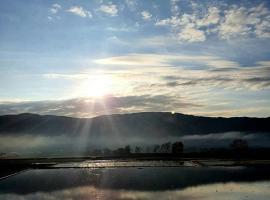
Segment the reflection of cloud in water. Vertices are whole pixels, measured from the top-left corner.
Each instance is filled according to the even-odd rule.
[[[128,199],[133,200],[144,199],[148,200],[153,199],[177,199],[194,200],[198,199],[203,200],[226,200],[230,199],[239,200],[241,199],[250,200],[258,199],[263,200],[268,200],[270,195],[270,182],[269,182],[239,183],[230,183],[212,184],[204,185],[193,187],[189,187],[185,189],[181,190],[163,191],[142,191],[120,190],[102,189],[96,188],[92,186],[88,187],[87,186],[77,187],[69,189],[60,190],[48,193],[44,192],[38,192],[25,195],[8,194],[4,195],[0,195],[0,198],[4,200],[12,200],[45,199],[55,200],[58,199],[72,199],[76,200],[83,199],[97,199],[104,200],[123,199],[127,200]]]
[[[195,187],[191,187],[181,190],[168,191],[160,192],[148,192],[130,191],[126,191],[121,194],[122,199],[187,199],[185,200],[194,199],[209,200],[213,199],[218,200],[225,200],[232,199],[236,200],[241,199],[252,200],[256,199],[265,200],[269,200],[270,192],[269,188],[270,186],[270,182],[257,182],[253,183],[232,183],[212,184],[199,186]]]
[[[89,169],[82,168],[72,169],[45,169],[31,170],[9,178],[4,180],[0,181],[0,194],[19,194],[24,195],[33,194],[39,192],[46,192],[50,193],[62,190],[71,190],[78,187],[94,187],[103,190],[150,191],[161,191],[176,190],[205,185],[210,184],[215,184],[235,182],[236,183],[245,182],[249,183],[261,181],[270,181],[270,172],[268,167],[147,167],[140,169],[133,167],[129,168],[124,168]]]

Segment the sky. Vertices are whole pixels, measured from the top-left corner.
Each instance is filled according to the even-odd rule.
[[[142,112],[177,112],[196,115],[229,117],[233,116],[270,117],[270,1],[255,0],[251,1],[243,0],[207,0],[203,1],[189,0],[121,0],[113,1],[97,0],[87,1],[57,0],[53,1],[31,0],[26,1],[16,0],[2,0],[0,6],[0,115],[23,113],[31,113],[61,115],[77,117],[91,117],[107,114]]]

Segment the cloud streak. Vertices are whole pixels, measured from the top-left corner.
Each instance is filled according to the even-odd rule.
[[[148,95],[142,95],[140,96],[121,96],[123,97],[111,96],[103,97],[102,99],[98,99],[89,97],[54,101],[42,101],[8,102],[0,102],[0,115],[10,114],[27,113],[34,113],[56,115],[61,115],[79,117],[91,117],[108,114],[115,114],[128,113],[148,111],[161,111],[172,110],[176,108],[185,108],[201,106],[186,101],[183,99],[176,99],[172,97],[168,96],[158,95],[154,96]]]
[[[128,54],[128,55],[112,57],[95,60],[94,62],[104,66],[123,66],[123,69],[130,71],[134,67],[139,67],[141,68],[136,70],[146,73],[150,70],[160,72],[157,76],[161,77],[163,76],[168,78],[171,74],[172,80],[168,80],[167,86],[175,87],[176,86],[205,86],[209,88],[217,86],[222,88],[235,89],[244,89],[257,90],[265,88],[269,88],[270,64],[270,61],[258,62],[253,66],[243,67],[237,62],[214,56],[185,55],[167,54]]]
[[[263,103],[253,99],[245,99],[245,105],[235,108],[233,96],[247,92],[255,92],[270,89],[270,61],[264,61],[257,62],[254,66],[244,67],[236,62],[227,60],[214,56],[199,56],[167,54],[129,54],[127,55],[94,60],[101,65],[98,73],[94,70],[86,71],[82,73],[64,74],[59,73],[43,74],[43,78],[49,81],[58,80],[67,80],[74,85],[72,88],[73,98],[59,101],[23,102],[15,103],[17,102],[2,103],[0,107],[0,114],[27,112],[35,112],[43,114],[52,114],[84,117],[115,113],[137,112],[148,111],[171,111],[214,116],[220,115],[224,116],[245,115],[247,114],[253,116],[256,111],[254,105],[263,117],[269,110],[267,108],[268,104],[266,100]],[[98,99],[86,96],[80,97],[84,93],[80,93],[81,89],[80,85],[84,82],[94,84],[95,77],[99,77],[103,80],[111,80],[109,83],[110,92],[104,98]],[[86,84],[82,92],[93,87]],[[211,96],[207,95],[211,92],[216,95]]]
[[[202,64],[206,67],[217,68],[236,68],[240,65],[236,62],[228,60],[225,60],[219,57],[214,56],[210,56],[198,55],[199,56],[194,55],[190,55],[164,54],[130,54],[128,55],[111,57],[107,58],[99,59],[95,60],[94,62],[98,64],[109,65],[114,65],[137,66],[149,66],[147,67],[156,66],[154,67],[161,66],[174,66],[178,64],[180,68],[182,63],[186,63],[188,62],[193,64],[193,65],[197,63]]]

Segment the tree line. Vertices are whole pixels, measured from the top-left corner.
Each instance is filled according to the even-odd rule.
[[[184,145],[182,141],[178,141],[176,142],[168,142],[160,144],[157,144],[145,146],[137,146],[139,145],[132,146],[128,145],[114,149],[104,148],[103,150],[99,149],[94,150],[89,154],[93,155],[116,156],[124,156],[137,154],[166,154],[179,155],[183,154],[184,149]],[[234,139],[229,145],[226,151],[230,151],[237,154],[240,153],[244,153],[249,151],[249,146],[247,141],[242,139]],[[212,149],[212,151],[217,151],[214,149]],[[209,151],[209,148],[205,150]]]
[[[124,147],[120,147],[116,149],[112,150],[108,148],[104,148],[103,150],[99,149],[93,150],[92,154],[95,155],[115,156],[122,156],[134,154],[145,154],[149,153],[160,154],[182,154],[184,149],[184,144],[180,141],[176,141],[178,142],[170,143],[172,142],[168,142],[161,144],[150,145],[148,146],[143,147],[136,145],[138,146],[133,146],[127,145]]]

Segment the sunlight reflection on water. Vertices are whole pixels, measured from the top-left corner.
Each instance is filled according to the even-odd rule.
[[[118,160],[88,160],[90,161],[85,161],[80,163],[76,162],[72,163],[62,163],[52,166],[55,168],[101,168],[120,167],[169,167],[188,166],[194,166],[192,163],[184,161],[167,161],[159,160],[161,161],[156,160],[152,161],[138,161],[122,160],[124,161]]]
[[[167,167],[162,167],[131,167],[109,168],[64,168],[40,169],[30,170],[4,180],[0,181],[0,199],[6,200],[51,199],[49,200],[62,199],[72,199],[76,200],[83,199],[95,199],[106,200],[123,199],[127,200],[150,199],[183,199],[188,200],[192,199],[215,200],[226,200],[230,199],[243,200],[270,200],[270,173],[268,167]]]
[[[235,183],[213,184],[206,185],[193,187],[189,187],[182,190],[152,191],[120,190],[102,189],[91,186],[90,187],[86,186],[78,187],[50,192],[39,192],[28,194],[1,194],[0,198],[4,200],[13,200],[18,199],[22,200],[31,199],[48,199],[52,200],[57,199],[72,199],[76,200],[83,199],[101,199],[99,200],[108,199],[123,199],[138,200],[144,199],[148,200],[153,199],[163,199],[165,200],[184,199],[188,200],[193,199],[209,200],[213,199],[218,200],[226,200],[230,199],[237,200],[252,200],[256,199],[261,200],[269,200],[270,196],[270,182],[269,181],[265,182],[245,183]]]

